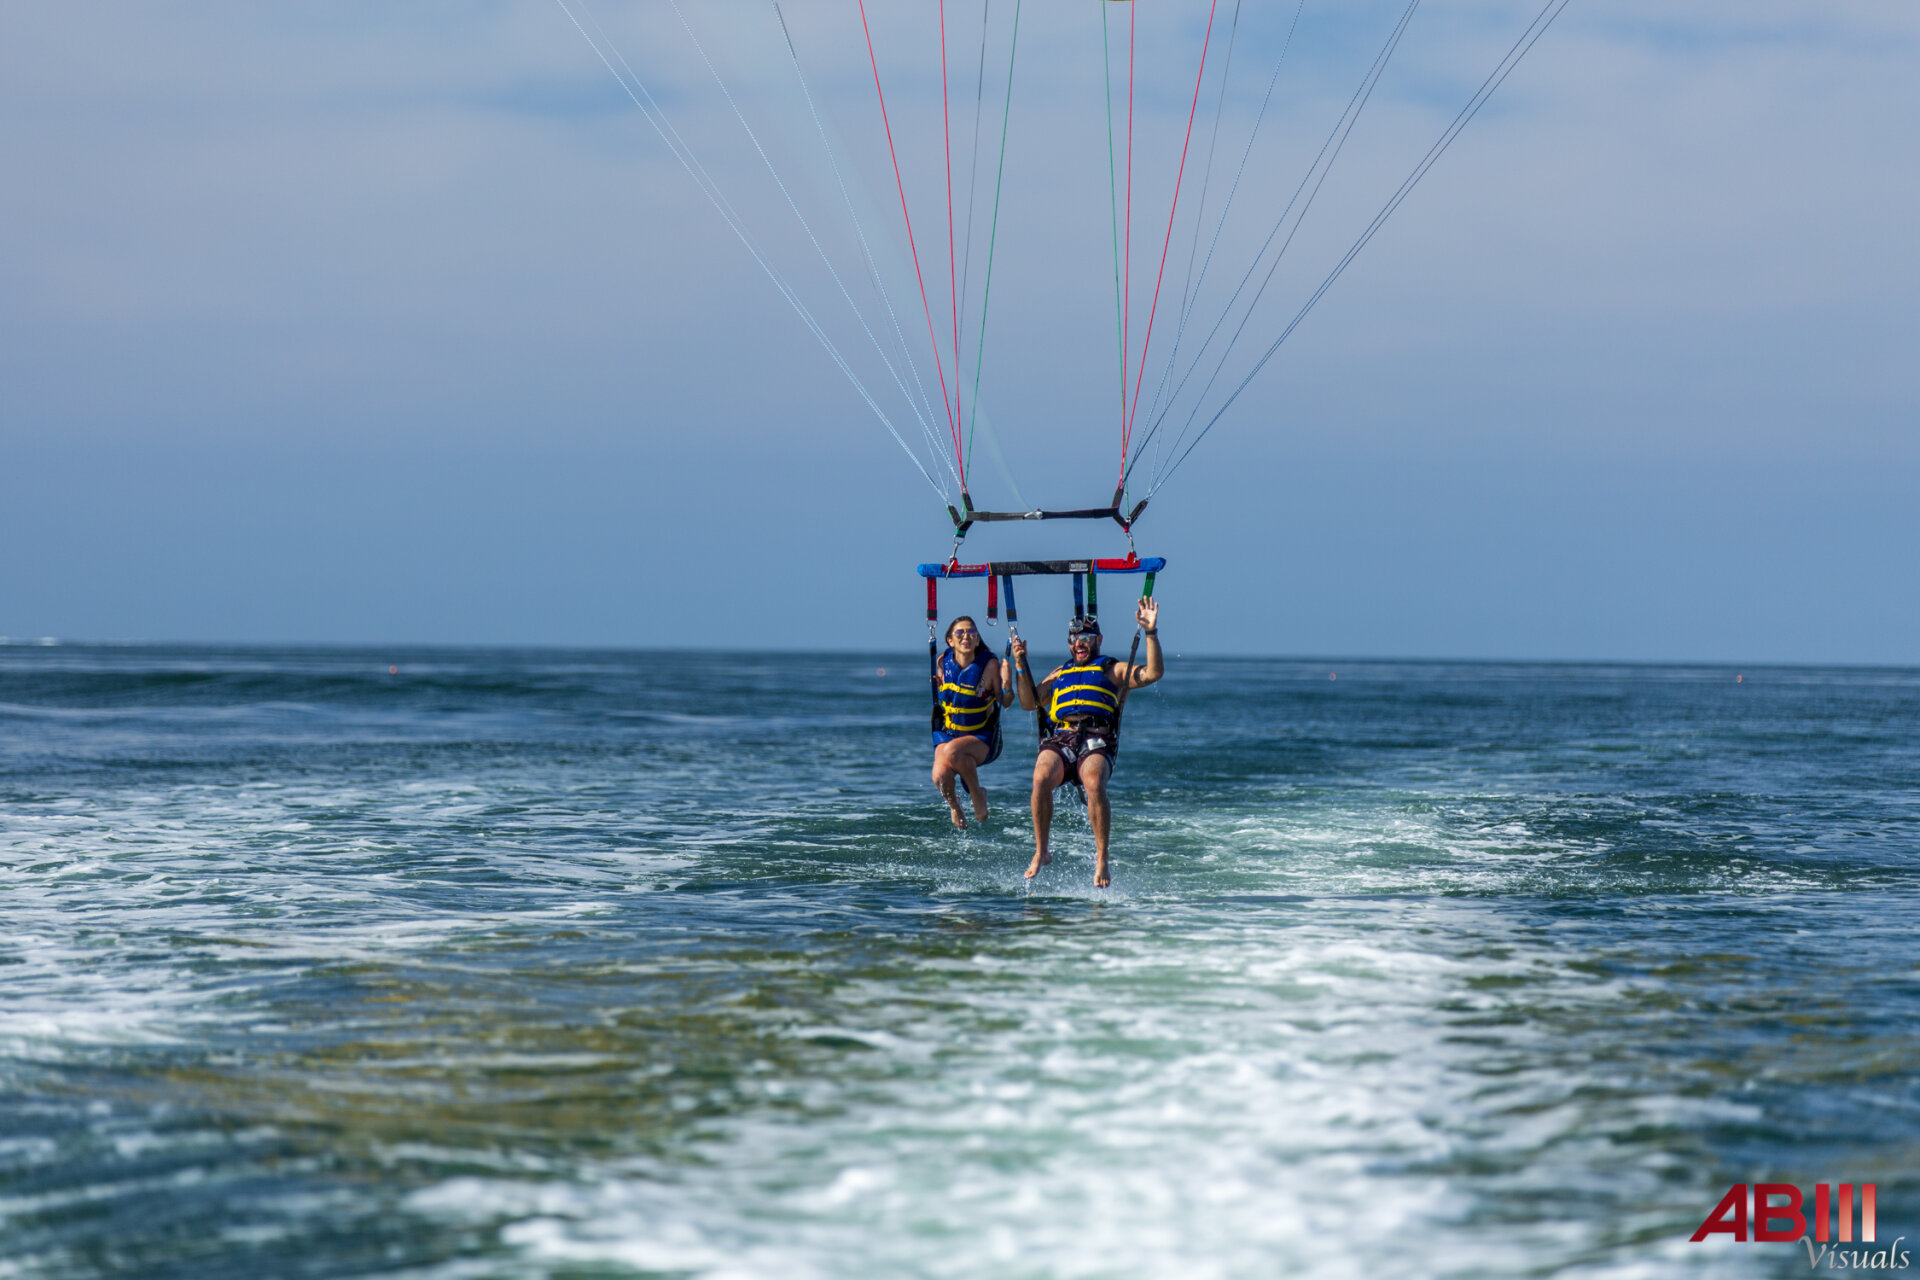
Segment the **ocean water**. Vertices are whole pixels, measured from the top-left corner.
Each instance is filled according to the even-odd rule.
[[[1804,1274],[1802,1246],[1686,1238],[1734,1181],[1877,1183],[1879,1241],[1920,1233],[1920,671],[1182,660],[1134,702],[1115,786],[1114,888],[1094,891],[1086,819],[1063,803],[1055,866],[1029,885],[1023,733],[985,776],[996,811],[983,828],[953,832],[928,783],[921,658],[537,651],[0,647],[0,1278],[543,1277],[1688,1277]]]

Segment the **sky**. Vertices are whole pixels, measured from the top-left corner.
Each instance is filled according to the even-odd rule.
[[[947,129],[934,6],[871,5],[872,62],[851,0],[548,0],[35,5],[0,4],[0,636],[81,639],[909,650],[925,636],[917,565],[949,554],[951,388],[973,440],[968,484],[981,508],[1104,505],[1119,471],[1124,331],[1137,441],[1192,367],[1163,433],[1206,424],[1539,11],[1539,0],[1423,0],[1324,175],[1313,163],[1405,8],[1404,0],[1217,5],[1207,0],[1023,5],[1003,166],[998,155],[1012,4],[949,3]],[[1172,475],[1146,450],[1129,492],[1153,495],[1135,542],[1171,564],[1159,587],[1171,650],[1291,656],[1920,664],[1920,166],[1920,6],[1840,0],[1574,0]],[[1125,553],[1117,527],[1020,524],[976,528],[962,559]],[[1288,250],[1205,394],[1216,353],[1242,317],[1228,302],[1275,225]],[[631,72],[739,224],[743,243],[599,56]],[[1065,585],[1035,582],[1020,601],[1036,636],[1067,616]],[[1122,234],[1128,20],[1135,21],[1131,230]],[[1106,17],[1117,124],[1111,200],[1100,17]],[[757,252],[814,319],[832,355],[754,257]],[[945,603],[979,612],[979,589],[952,587]],[[948,254],[948,154],[957,206]]]

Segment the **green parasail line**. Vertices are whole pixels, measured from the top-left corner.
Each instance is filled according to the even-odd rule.
[[[971,467],[973,443],[978,421],[978,399],[984,355],[984,344],[1001,198],[1010,118],[1010,106],[1022,0],[1017,0],[1012,32],[1005,102],[1003,106],[1003,125],[997,171],[993,213],[990,225],[990,241],[980,320],[980,332],[976,347],[976,375],[972,401],[975,407],[974,415],[969,424],[967,444],[967,467]]]

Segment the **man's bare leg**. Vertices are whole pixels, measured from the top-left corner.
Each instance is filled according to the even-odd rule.
[[[1109,870],[1108,851],[1110,823],[1110,806],[1105,784],[1111,768],[1104,756],[1090,755],[1080,760],[1079,777],[1087,799],[1088,816],[1094,831],[1096,846],[1095,888],[1108,888],[1111,881]]]
[[[1035,854],[1025,874],[1028,879],[1036,878],[1041,868],[1052,862],[1048,851],[1054,791],[1064,780],[1066,775],[1064,761],[1053,751],[1042,751],[1036,761],[1032,784],[1031,806],[1035,835]]]

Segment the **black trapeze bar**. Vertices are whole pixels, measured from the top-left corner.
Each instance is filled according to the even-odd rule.
[[[947,508],[957,536],[964,537],[973,523],[1071,519],[1111,519],[1128,532],[1149,504],[1147,499],[1140,500],[1131,511],[1123,514],[1120,505],[1124,490],[1118,488],[1109,507],[1065,510],[1038,509],[1024,512],[996,512],[975,510],[970,495],[962,494],[964,511],[951,505]]]

